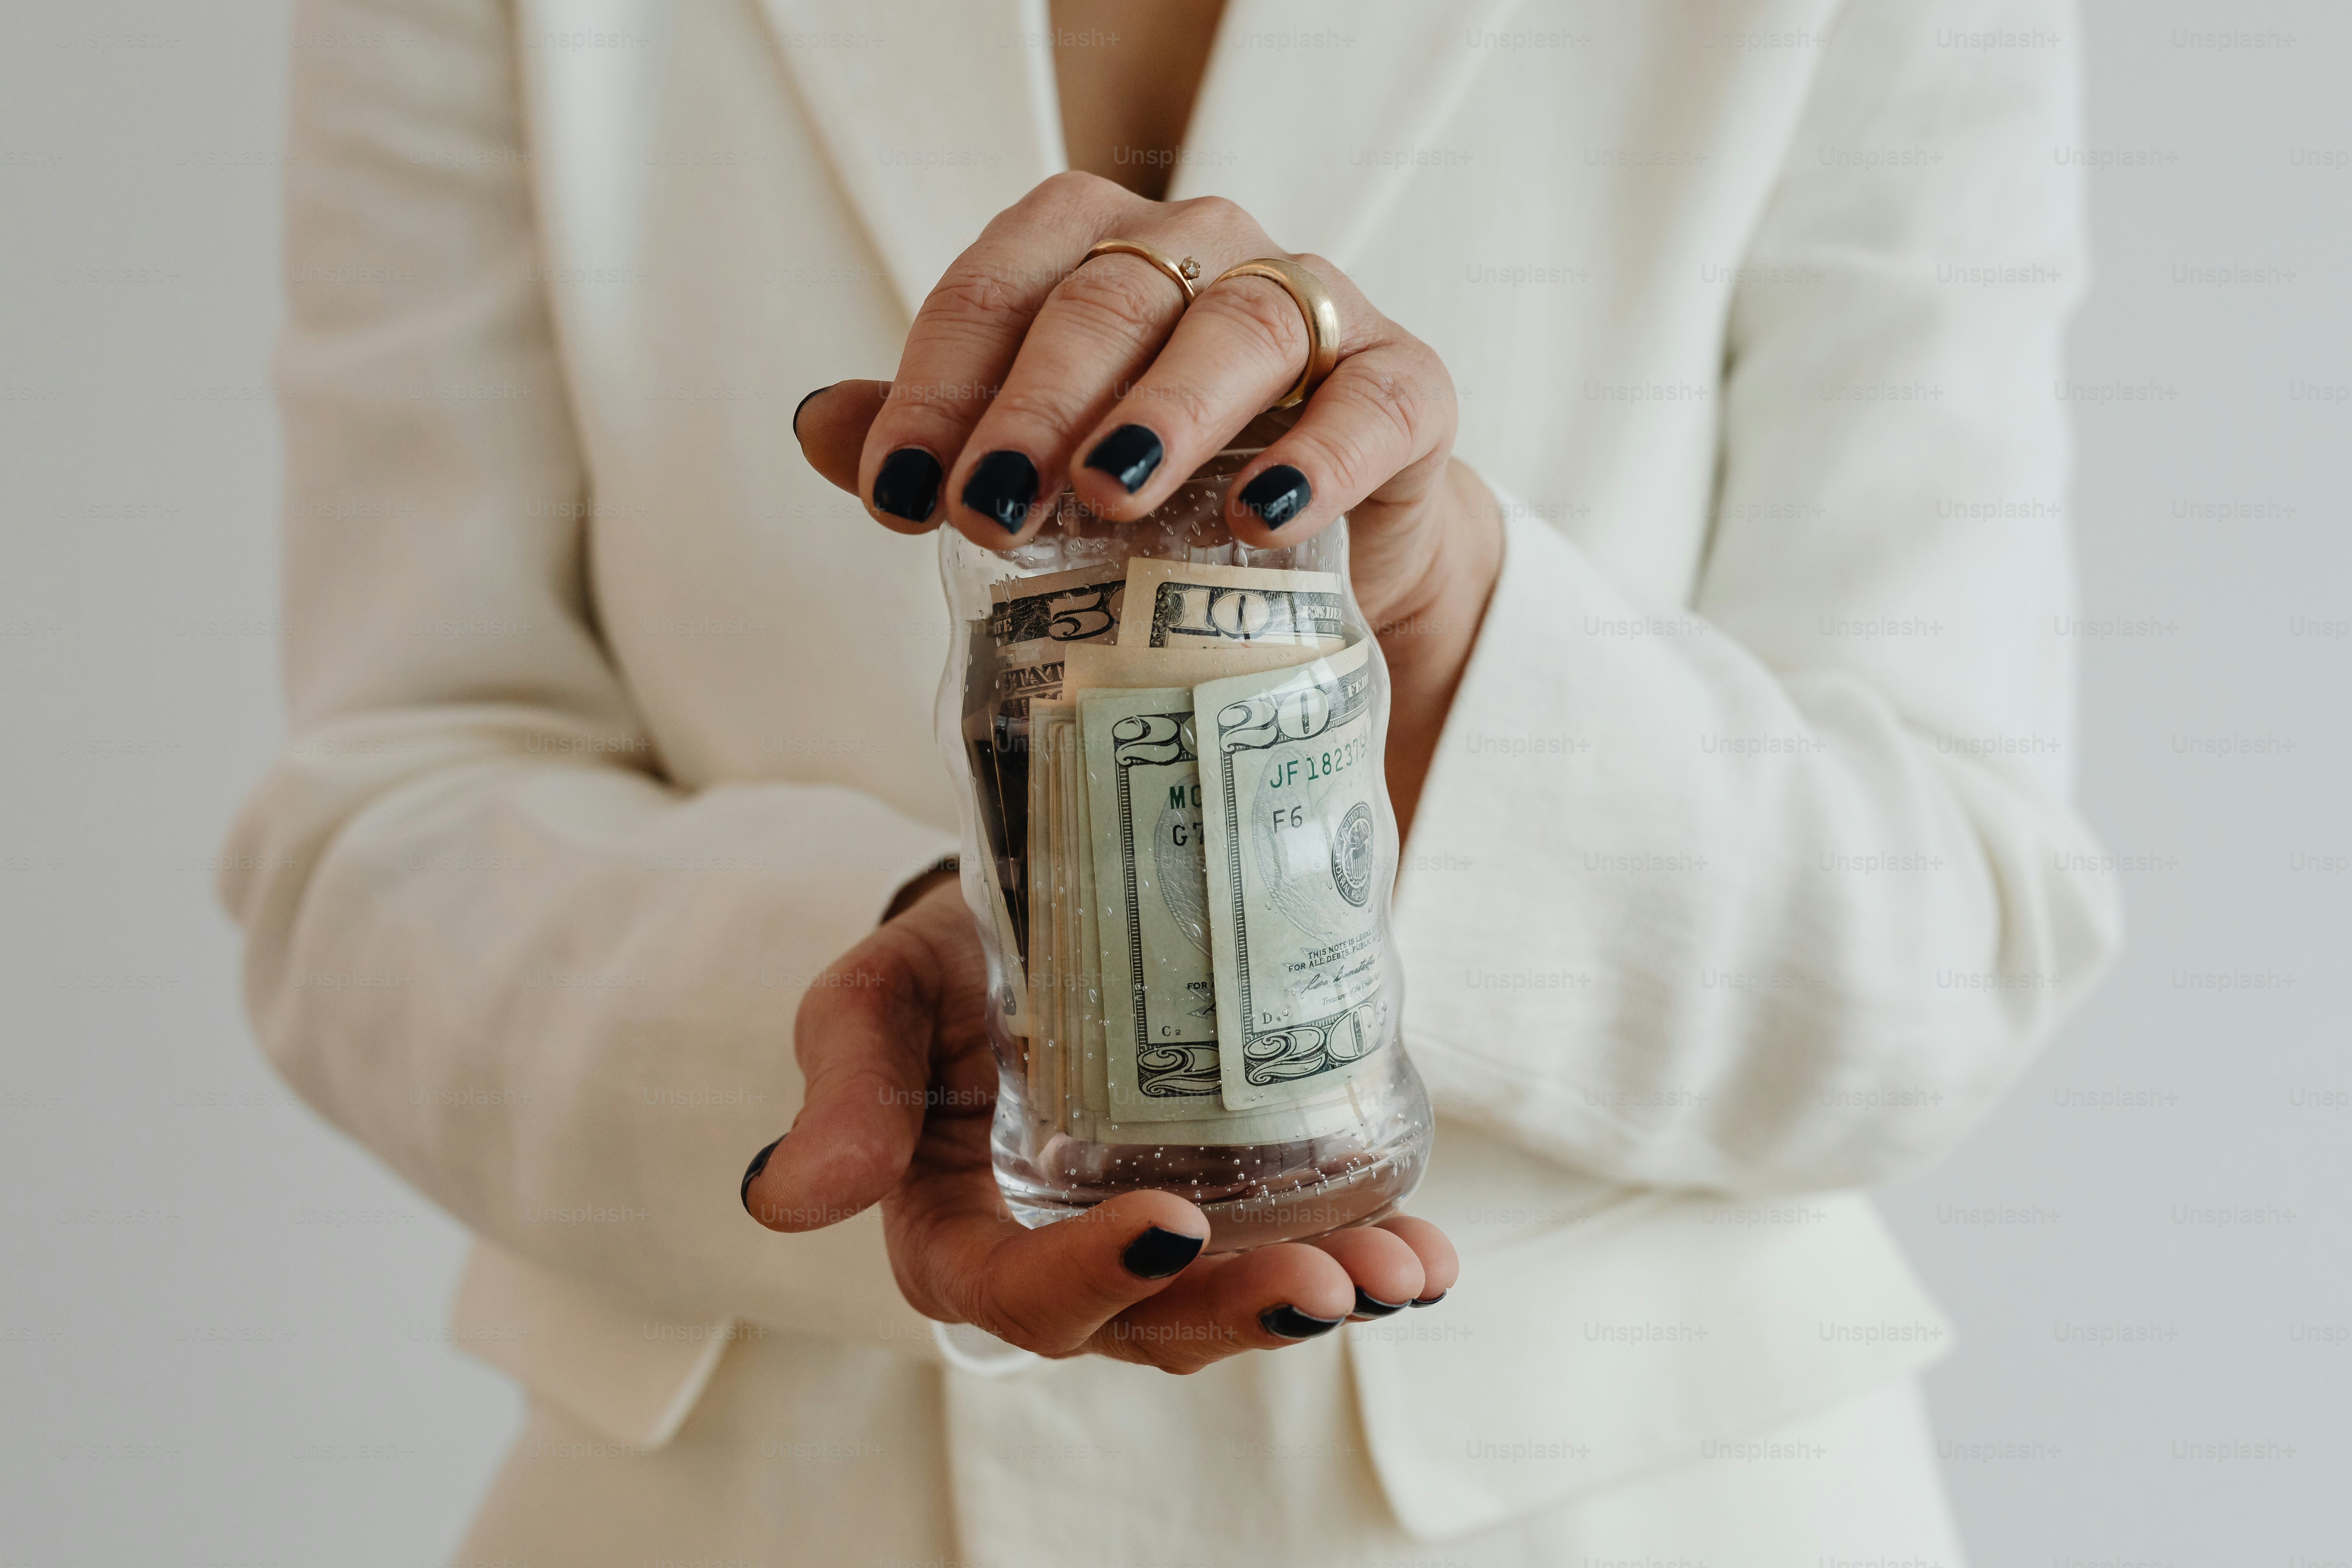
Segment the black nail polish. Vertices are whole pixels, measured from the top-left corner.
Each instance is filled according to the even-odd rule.
[[[1122,1264],[1129,1272],[1146,1279],[1157,1280],[1170,1278],[1186,1268],[1202,1251],[1206,1238],[1182,1235],[1152,1226],[1129,1246],[1121,1255]]]
[[[791,430],[797,441],[797,423],[800,413],[804,409],[806,404],[815,396],[839,384],[835,383],[818,387],[803,396],[793,409],[790,424]]]
[[[1276,465],[1259,473],[1242,489],[1239,500],[1242,509],[1257,516],[1268,529],[1277,529],[1305,510],[1313,497],[1311,488],[1304,473],[1289,465]]]
[[[1360,1286],[1356,1289],[1354,1311],[1358,1315],[1372,1318],[1382,1318],[1403,1310],[1407,1302],[1386,1302],[1371,1296]]]
[[[1111,475],[1130,495],[1139,489],[1161,463],[1165,454],[1162,443],[1153,431],[1140,425],[1129,424],[1114,430],[1095,447],[1085,460],[1085,467]]]
[[[1450,1289],[1432,1297],[1414,1300],[1409,1304],[1415,1308],[1432,1307],[1443,1301],[1450,1292]]]
[[[1018,451],[1002,450],[988,454],[975,465],[961,495],[964,507],[992,518],[1009,533],[1018,532],[1038,489],[1038,472],[1030,458]]]
[[[1268,1310],[1258,1317],[1262,1327],[1276,1337],[1291,1341],[1302,1341],[1328,1332],[1340,1325],[1344,1319],[1323,1319],[1306,1314],[1290,1305],[1285,1304]]]
[[[739,1190],[739,1195],[746,1212],[750,1213],[748,1194],[750,1185],[764,1170],[772,1153],[784,1139],[781,1136],[755,1153],[743,1176]]]
[[[874,505],[880,510],[910,521],[927,521],[935,508],[943,471],[936,457],[918,447],[903,447],[888,455],[879,468],[873,493]]]

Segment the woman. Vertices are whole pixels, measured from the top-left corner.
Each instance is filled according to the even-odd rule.
[[[1912,1377],[1948,1333],[1854,1189],[1916,1170],[1966,1132],[2113,952],[2117,921],[2070,795],[2063,433],[2048,386],[2080,270],[2070,18],[2037,0],[1727,0],[1718,5],[1174,4],[644,4],[315,3],[299,24],[289,216],[288,666],[296,737],[240,816],[225,897],[249,931],[248,992],[261,1038],[290,1082],[478,1233],[456,1331],[530,1390],[531,1422],[474,1527],[467,1560],[878,1563],[1958,1561]],[[1231,526],[1254,543],[1350,520],[1354,583],[1393,673],[1390,786],[1409,832],[1395,903],[1410,1047],[1442,1110],[1436,1160],[1407,1221],[1234,1259],[1193,1260],[1205,1222],[1172,1194],[1132,1194],[1083,1224],[1024,1234],[996,1209],[969,1111],[907,1110],[970,1051],[971,921],[940,863],[954,815],[928,729],[946,625],[926,529],[1016,542],[1057,484],[1132,516],[1302,375],[1312,342],[1298,306],[1261,280],[1189,291],[1114,237],[1220,271],[1259,256],[1299,262],[1339,305],[1338,363],[1237,490]]]

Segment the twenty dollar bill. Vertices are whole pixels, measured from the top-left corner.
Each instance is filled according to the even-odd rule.
[[[1117,1121],[1162,1121],[1222,1115],[1214,981],[1207,919],[1200,773],[1190,688],[1091,690],[1079,697],[1096,882],[1109,1114]]]
[[[1378,910],[1390,865],[1374,796],[1381,760],[1369,641],[1293,668],[1205,682],[1195,689],[1207,887],[1223,1103],[1233,1112],[1281,1104],[1337,1089],[1391,1033]]]

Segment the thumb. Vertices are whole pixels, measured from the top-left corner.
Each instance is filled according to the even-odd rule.
[[[845,491],[856,494],[859,462],[867,431],[885,404],[891,383],[867,380],[845,380],[809,394],[793,413],[793,430],[807,460],[825,479]]]
[[[784,1233],[814,1230],[847,1219],[880,1200],[898,1185],[914,1152],[924,1121],[940,986],[899,934],[885,927],[829,967],[804,996],[795,1025],[795,1046],[806,1083],[803,1104],[789,1132],[755,1157],[742,1184],[743,1205],[761,1225]]]

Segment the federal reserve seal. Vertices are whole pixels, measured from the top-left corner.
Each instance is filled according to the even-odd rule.
[[[1360,801],[1349,809],[1335,830],[1331,844],[1331,872],[1336,889],[1349,905],[1363,907],[1370,893],[1375,858],[1374,824],[1370,803]]]

